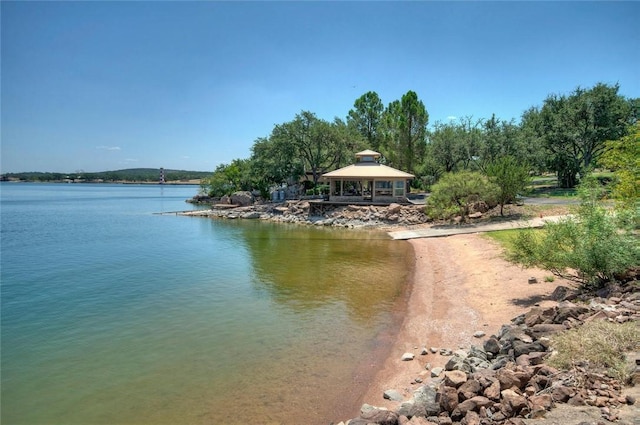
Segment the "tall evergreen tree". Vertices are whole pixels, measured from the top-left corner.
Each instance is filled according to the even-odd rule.
[[[354,108],[349,111],[347,119],[347,123],[358,131],[367,142],[369,148],[377,151],[380,149],[382,116],[384,109],[383,103],[376,92],[369,91],[356,100],[354,104]]]
[[[400,100],[391,102],[385,111],[383,120],[384,126],[384,134],[383,138],[384,146],[383,152],[387,161],[395,167],[411,173],[415,173],[417,166],[422,160],[426,145],[426,127],[428,123],[429,115],[423,103],[414,91],[408,91]]]

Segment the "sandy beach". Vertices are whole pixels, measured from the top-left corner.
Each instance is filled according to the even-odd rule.
[[[405,314],[388,356],[360,401],[377,406],[393,408],[399,403],[383,399],[383,391],[390,389],[398,390],[408,399],[414,390],[421,385],[414,380],[419,377],[426,383],[430,377],[430,372],[426,367],[444,366],[448,358],[437,354],[421,355],[422,347],[447,348],[454,350],[481,344],[490,335],[498,332],[501,326],[537,303],[543,306],[549,302],[544,300],[559,285],[569,285],[557,277],[552,283],[544,280],[551,273],[538,269],[523,269],[506,261],[498,244],[478,234],[469,234],[437,238],[414,239],[410,241],[414,248],[415,266]],[[417,357],[412,361],[400,361],[405,352],[412,352]],[[474,337],[475,331],[484,331],[487,336],[480,338]],[[535,277],[538,283],[528,284],[529,277]]]

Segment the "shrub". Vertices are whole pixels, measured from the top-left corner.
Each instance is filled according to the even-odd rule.
[[[603,207],[599,198],[599,187],[589,183],[581,188],[580,193],[582,200],[581,205],[576,216],[566,218],[556,223],[547,223],[542,231],[526,230],[520,233],[514,243],[514,247],[510,254],[511,259],[525,266],[537,266],[547,269],[557,276],[567,278],[583,285],[601,286],[605,282],[613,279],[615,274],[623,272],[640,262],[640,248],[637,238],[629,228],[625,229],[620,227],[620,222],[617,215]]]
[[[464,171],[457,173],[449,173],[444,175],[437,183],[432,186],[432,191],[426,206],[426,212],[431,218],[444,219],[459,215],[465,217],[469,214],[471,205],[482,201],[491,206],[495,206],[498,188],[495,184],[490,182],[487,177],[477,172]]]
[[[497,159],[486,167],[486,173],[492,182],[498,186],[497,197],[497,201],[500,206],[500,215],[503,216],[503,208],[505,204],[515,201],[517,195],[523,193],[530,181],[529,171],[527,166],[510,156],[506,156]]]

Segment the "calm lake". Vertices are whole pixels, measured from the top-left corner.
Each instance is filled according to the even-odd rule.
[[[1,423],[8,424],[326,424],[348,418],[335,416],[359,411],[355,404],[376,365],[375,351],[380,348],[401,303],[413,258],[409,243],[391,240],[382,232],[327,229],[314,227],[153,214],[195,208],[183,201],[198,193],[196,186],[1,183]]]

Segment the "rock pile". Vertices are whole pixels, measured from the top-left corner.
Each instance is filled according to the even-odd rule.
[[[615,379],[586,365],[578,365],[571,371],[561,371],[545,364],[544,360],[550,355],[550,336],[593,320],[606,320],[619,323],[630,321],[640,322],[640,294],[637,280],[607,299],[594,298],[585,303],[574,303],[565,299],[550,308],[535,308],[513,319],[511,323],[502,327],[498,333],[487,338],[480,347],[474,345],[468,350],[439,350],[450,355],[443,372],[437,371],[437,378],[416,390],[412,398],[401,403],[395,411],[364,405],[359,417],[345,423],[349,425],[379,424],[384,425],[442,425],[446,424],[481,425],[495,424],[524,425],[524,418],[540,418],[557,403],[566,403],[576,406],[598,406],[604,419],[617,420],[615,408],[625,404],[633,404],[636,400],[621,395],[623,384]],[[565,288],[556,292],[564,297],[577,298],[576,293]],[[637,368],[635,379],[640,379],[640,372]]]
[[[321,212],[312,211],[309,201],[286,201],[282,203],[257,204],[232,208],[227,205],[214,206],[209,210],[202,210],[190,212],[184,214],[231,219],[259,219],[287,223],[295,223],[315,225],[319,226],[360,227],[400,226],[421,224],[430,221],[424,211],[424,206],[392,204],[388,206],[358,205],[334,206],[324,206]]]

